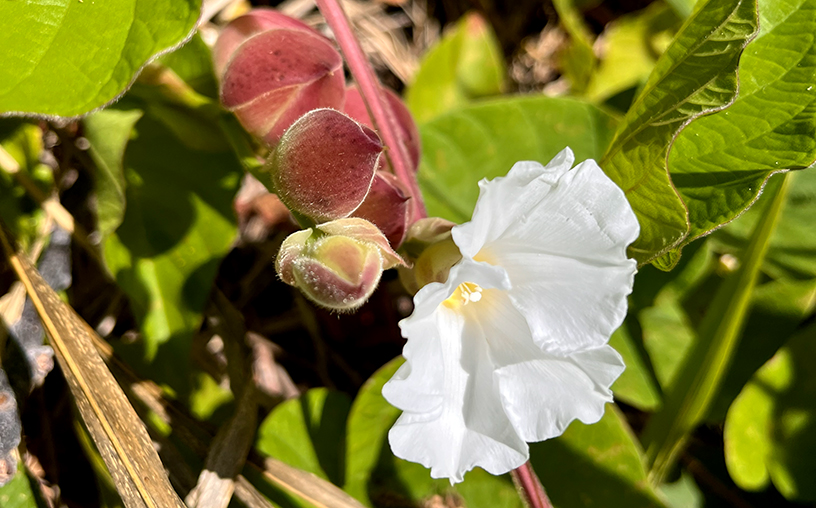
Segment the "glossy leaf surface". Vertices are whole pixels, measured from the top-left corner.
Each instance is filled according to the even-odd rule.
[[[738,85],[736,69],[742,49],[757,32],[756,5],[753,0],[709,0],[686,23],[672,44],[660,58],[646,85],[627,114],[601,164],[609,176],[625,191],[641,225],[641,236],[628,250],[640,263],[647,262],[672,249],[686,237],[689,228],[686,208],[670,181],[667,164],[668,153],[675,137],[685,124],[704,114],[728,106],[735,98]]]
[[[109,103],[124,93],[144,65],[157,55],[179,45],[191,35],[199,16],[200,0],[119,0],[99,2],[81,2],[70,0],[57,0],[52,2],[3,2],[0,6],[0,46],[4,52],[3,64],[0,68],[0,113],[70,117],[84,114]]]
[[[574,100],[538,96],[508,98],[477,104],[448,113],[420,126],[423,149],[419,180],[430,216],[439,216],[455,222],[463,222],[469,220],[478,195],[478,180],[505,175],[516,161],[533,160],[545,163],[567,146],[571,147],[578,161],[601,156],[609,142],[614,125],[612,117],[592,105]]]

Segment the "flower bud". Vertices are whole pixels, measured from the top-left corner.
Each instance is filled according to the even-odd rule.
[[[397,177],[390,173],[378,171],[375,176],[368,194],[362,204],[354,211],[353,215],[370,221],[380,229],[394,248],[399,247],[405,235],[410,218],[409,193]]]
[[[295,212],[320,222],[346,217],[359,207],[368,194],[383,147],[375,132],[339,112],[331,109],[322,109],[309,112],[287,130],[263,170],[269,175],[269,182],[284,204]]]
[[[431,217],[418,220],[410,226],[402,247],[403,252],[415,263],[412,268],[399,268],[400,281],[410,293],[414,294],[422,287],[431,282],[444,282],[447,278],[451,267],[457,263],[462,257],[458,248],[454,243],[450,232],[454,224],[447,220],[435,217]]]
[[[387,88],[383,88],[387,100],[394,115],[412,163],[412,169],[416,171],[418,167],[420,156],[420,139],[417,127],[412,115],[400,97],[394,92]],[[345,104],[343,110],[350,117],[366,126],[373,128],[374,126],[358,88],[352,85],[346,88],[345,97]],[[380,170],[384,169],[386,161],[382,160]]]
[[[221,76],[234,51],[244,42],[251,37],[267,30],[278,29],[300,30],[309,33],[313,33],[312,29],[307,25],[299,20],[288,16],[270,8],[256,8],[246,14],[232,20],[221,32],[213,48],[213,56],[214,70],[217,76]]]
[[[221,103],[235,114],[246,129],[270,145],[274,145],[288,126],[305,113],[316,108],[341,108],[344,100],[344,79],[342,58],[329,40],[299,21],[273,11],[264,9],[254,11],[231,22],[224,30],[213,50],[215,68],[221,79]]]
[[[366,301],[377,287],[383,270],[405,262],[388,246],[387,240],[374,225],[362,219],[350,218],[330,222],[290,235],[283,243],[276,261],[277,272],[283,281],[300,289],[306,297],[319,305],[333,310],[348,311],[356,309]]]

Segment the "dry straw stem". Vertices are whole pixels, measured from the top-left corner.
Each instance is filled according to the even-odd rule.
[[[151,381],[139,379],[127,366],[114,356],[111,346],[95,335],[94,343],[100,354],[111,367],[118,377],[128,386],[138,402],[148,408],[166,424],[172,426],[175,435],[196,454],[203,457],[208,453],[208,445],[213,439],[212,433],[204,428],[190,416],[186,409],[177,403],[164,398],[161,388]],[[359,502],[328,481],[274,459],[262,460],[250,452],[250,458],[246,466],[283,491],[308,501],[318,508],[365,508]],[[238,475],[234,481],[235,495],[248,506],[269,506],[268,502],[261,502],[264,498],[244,476]]]
[[[242,470],[254,437],[257,423],[257,405],[254,388],[248,382],[244,387],[236,413],[227,425],[220,429],[213,442],[195,488],[185,500],[190,508],[226,508],[229,504],[235,489],[235,479]]]
[[[24,256],[17,253],[4,224],[0,223],[0,244],[10,264],[25,288],[40,317],[75,400],[81,416],[110,472],[126,508],[184,508],[183,504],[171,486],[158,455],[154,449],[146,429],[94,347],[93,331],[47,284],[38,272]]]

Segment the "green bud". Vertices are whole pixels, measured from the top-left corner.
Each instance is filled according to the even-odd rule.
[[[277,272],[283,281],[300,289],[305,296],[320,306],[339,311],[351,311],[361,306],[371,295],[377,287],[383,270],[398,265],[404,265],[404,261],[391,249],[386,238],[374,225],[362,219],[350,218],[329,222],[291,235],[283,242],[276,261]]]

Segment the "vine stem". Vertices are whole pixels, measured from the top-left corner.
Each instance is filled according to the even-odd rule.
[[[349,68],[360,90],[362,97],[376,128],[380,133],[387,147],[386,154],[396,175],[408,188],[412,196],[412,219],[416,220],[427,216],[423,200],[415,177],[406,146],[403,140],[390,104],[384,98],[381,87],[350,25],[349,19],[338,0],[316,0],[316,4],[332,30]]]
[[[545,491],[530,462],[529,461],[511,472],[511,474],[521,493],[522,498],[530,508],[554,508]]]

